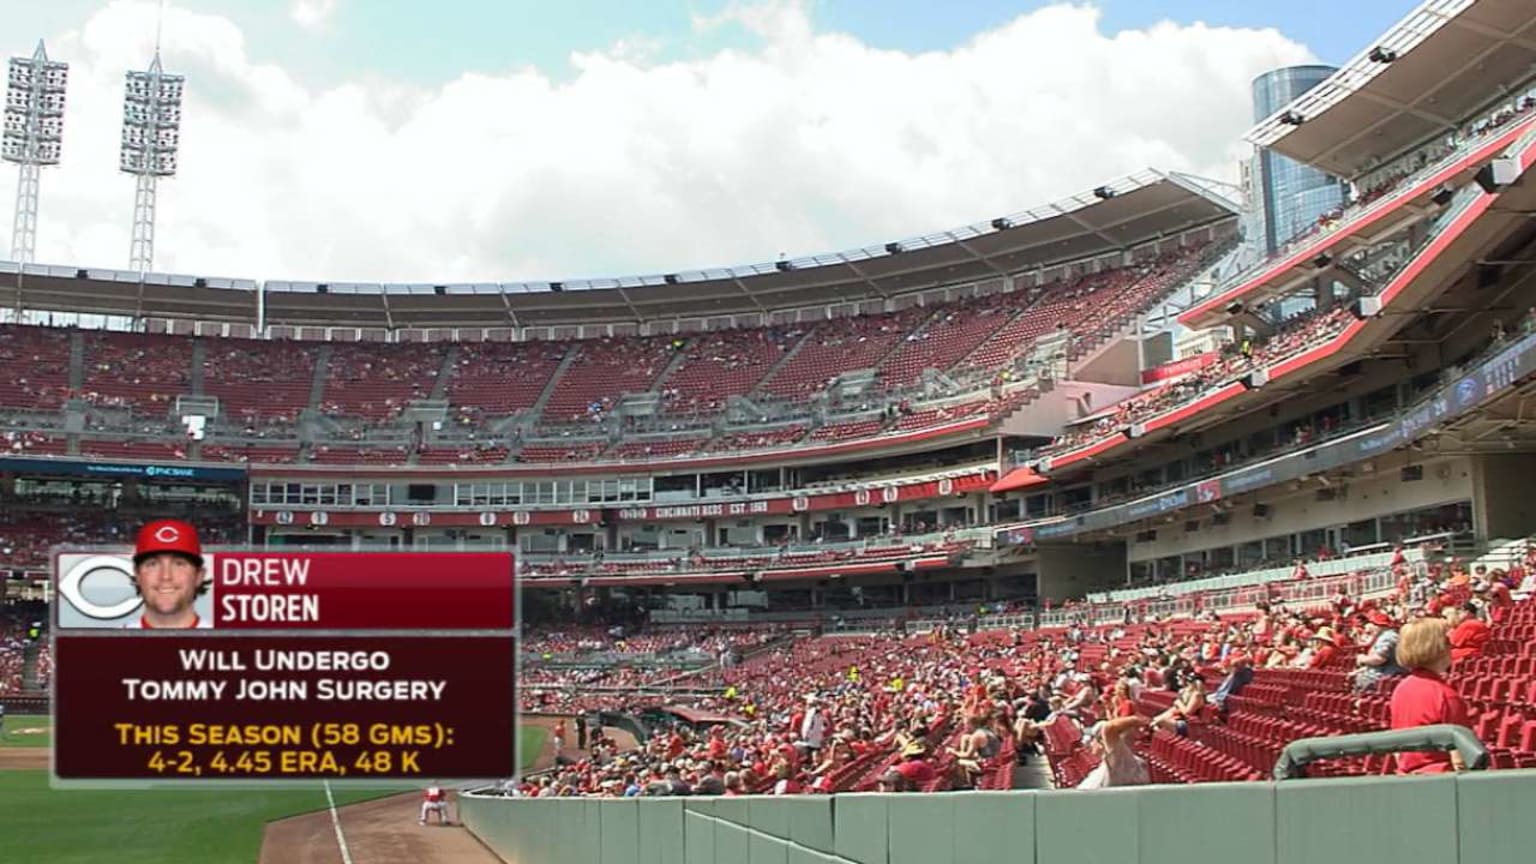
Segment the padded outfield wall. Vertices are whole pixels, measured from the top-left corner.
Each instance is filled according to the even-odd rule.
[[[931,794],[712,798],[562,799],[460,798],[462,820],[490,847],[512,864],[1000,864],[1393,864],[1529,864],[1536,859],[1536,844],[1528,833],[1536,800],[1536,771],[1505,771],[1425,778],[1357,778],[1153,787],[1095,792],[990,792]]]

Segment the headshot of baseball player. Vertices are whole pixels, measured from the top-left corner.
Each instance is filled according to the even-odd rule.
[[[213,622],[202,619],[194,609],[195,598],[208,590],[200,542],[195,528],[188,523],[176,520],[158,520],[145,525],[139,532],[133,558],[135,590],[143,601],[142,614],[138,620],[125,625],[125,629],[174,629],[211,628]]]

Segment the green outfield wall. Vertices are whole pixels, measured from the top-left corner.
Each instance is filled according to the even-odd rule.
[[[559,799],[460,798],[462,821],[490,847],[512,864],[1045,864],[1491,864],[1532,864],[1536,857],[1536,771],[1505,771],[1429,778],[1358,778],[1154,787],[1096,792],[988,792],[933,794],[713,798]]]

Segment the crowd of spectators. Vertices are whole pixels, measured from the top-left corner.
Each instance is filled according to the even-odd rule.
[[[1042,454],[1065,452],[1120,432],[1128,426],[1146,421],[1187,404],[1221,386],[1311,348],[1326,344],[1341,334],[1353,318],[1348,308],[1336,307],[1326,311],[1312,310],[1294,315],[1267,337],[1250,339],[1224,346],[1220,360],[1186,375],[1161,382],[1107,409],[1103,416],[1071,426],[1043,449]]]
[[[1260,779],[1267,766],[1229,757],[1224,751],[1262,708],[1277,734],[1300,738],[1300,730],[1359,731],[1459,722],[1485,729],[1517,725],[1528,707],[1475,698],[1477,664],[1497,650],[1511,650],[1509,626],[1526,602],[1536,551],[1504,568],[1470,570],[1459,562],[1414,569],[1400,557],[1392,565],[1401,577],[1396,589],[1371,599],[1341,594],[1313,605],[1259,601],[1254,611],[1031,630],[945,627],[920,635],[825,636],[786,642],[719,674],[724,689],[707,696],[677,697],[672,704],[733,717],[733,722],[663,728],[631,754],[598,748],[585,759],[506,791],[517,796],[591,796],[789,794],[878,789],[897,791],[1000,787],[1016,762],[1047,756],[1056,784],[1085,788],[1192,779]],[[1356,692],[1336,714],[1301,706],[1291,682],[1303,674]],[[1409,752],[1385,763],[1387,770],[1418,773],[1456,768],[1445,754]],[[623,708],[625,697],[605,694],[563,699],[560,710],[580,712]],[[1499,737],[1505,764],[1536,764],[1535,744]],[[1196,771],[1173,754],[1193,752],[1208,765]],[[1359,772],[1365,761],[1341,762],[1338,773]]]

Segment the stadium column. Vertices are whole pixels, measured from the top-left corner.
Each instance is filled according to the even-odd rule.
[[[1536,512],[1528,488],[1529,478],[1536,475],[1536,454],[1488,454],[1475,457],[1473,461],[1473,494],[1472,501],[1474,530],[1479,540],[1528,536],[1536,531]]]

